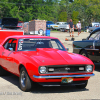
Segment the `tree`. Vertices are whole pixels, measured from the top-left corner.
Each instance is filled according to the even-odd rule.
[[[73,24],[76,24],[78,21],[79,20],[78,17],[79,12],[77,11],[73,11],[72,16]]]
[[[61,12],[58,18],[58,21],[65,22],[67,22],[67,12]]]

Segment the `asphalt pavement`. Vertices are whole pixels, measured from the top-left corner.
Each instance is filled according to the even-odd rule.
[[[100,64],[95,64],[96,66],[96,68],[94,72],[95,76],[91,77],[89,80],[87,87],[84,89],[78,89],[74,86],[62,87],[43,87],[38,85],[37,87],[32,89],[32,91],[28,92],[24,92],[20,90],[19,85],[19,78],[11,74],[12,75],[0,77],[0,99],[3,100],[70,100],[74,99],[77,100],[84,99],[82,100],[87,99],[100,99]],[[66,48],[69,48],[69,52],[73,52],[73,50],[72,45],[73,41],[71,41],[71,36],[70,38],[69,33],[65,32],[51,32],[50,36],[55,37],[56,37],[63,43]],[[74,35],[75,40],[82,40],[82,39],[87,37],[89,34],[90,33],[83,32],[78,36],[77,34],[79,33],[75,32]],[[65,39],[66,38],[70,41],[65,41]]]

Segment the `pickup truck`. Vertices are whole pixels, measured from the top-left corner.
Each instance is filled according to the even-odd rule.
[[[67,22],[57,22],[53,25],[50,25],[50,27],[53,31],[54,29],[59,30],[60,29],[60,25],[62,25],[66,23]]]
[[[98,22],[91,22],[93,23],[89,25],[89,29],[88,27],[90,33],[97,28],[100,27],[100,23]]]
[[[69,31],[69,24],[67,23],[63,23],[65,24],[59,25],[59,28],[61,32]]]

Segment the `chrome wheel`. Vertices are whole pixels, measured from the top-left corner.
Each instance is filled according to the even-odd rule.
[[[84,53],[81,54],[84,56],[86,56],[86,54]]]
[[[87,51],[83,50],[82,50],[80,54],[84,56],[89,58],[89,55],[88,57]]]
[[[21,76],[21,83],[23,87],[25,87],[26,81],[26,75],[25,71],[22,71]]]

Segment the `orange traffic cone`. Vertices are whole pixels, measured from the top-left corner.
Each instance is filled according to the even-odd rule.
[[[68,41],[67,37],[66,39],[65,37],[65,41]]]

